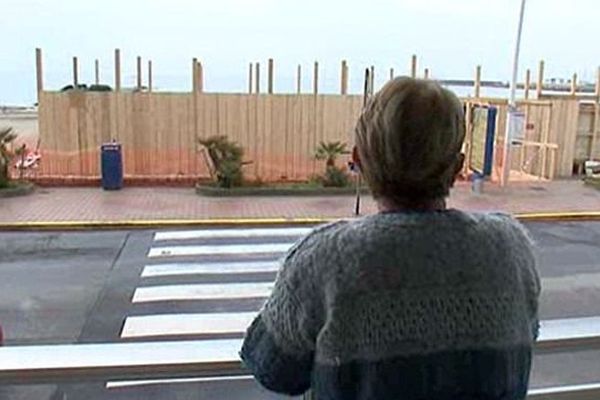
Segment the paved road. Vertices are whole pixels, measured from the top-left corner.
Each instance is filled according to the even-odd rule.
[[[253,237],[239,237],[239,232],[224,237],[214,231],[192,232],[186,230],[174,232],[133,231],[129,232],[110,231],[63,233],[0,233],[0,322],[4,327],[8,344],[96,342],[184,338],[240,337],[239,330],[260,306],[275,275],[277,257],[305,231],[252,232]],[[544,286],[540,312],[542,319],[600,316],[600,222],[532,223],[527,225],[539,246],[540,271]],[[112,384],[108,386],[98,384],[0,388],[0,399],[57,399],[102,398],[121,399],[153,398],[202,399],[226,398],[263,399],[280,398],[264,391],[250,379],[233,381],[189,382],[139,386]],[[581,383],[600,380],[600,351],[536,355],[531,386],[545,386],[569,383]],[[236,313],[235,318],[220,318],[219,313]],[[206,322],[207,312],[212,320]]]

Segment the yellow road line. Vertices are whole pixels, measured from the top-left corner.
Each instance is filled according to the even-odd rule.
[[[0,230],[74,230],[97,229],[140,229],[182,227],[223,226],[242,226],[279,225],[313,225],[325,223],[340,219],[335,217],[316,217],[282,218],[232,218],[200,219],[160,219],[138,220],[125,220],[105,221],[101,220],[61,221],[32,221],[0,222]],[[538,213],[518,213],[513,216],[522,221],[591,221],[600,220],[600,212],[542,212]]]

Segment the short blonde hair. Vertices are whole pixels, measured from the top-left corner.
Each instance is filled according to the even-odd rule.
[[[447,196],[455,178],[457,164],[465,135],[464,111],[460,100],[451,92],[433,81],[400,77],[390,81],[370,100],[359,119],[355,130],[357,151],[360,158],[362,171],[375,197],[384,197],[402,204],[442,198]]]

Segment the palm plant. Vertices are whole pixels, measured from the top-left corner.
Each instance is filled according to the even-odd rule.
[[[339,156],[349,153],[346,148],[346,144],[339,141],[325,142],[321,141],[318,146],[314,157],[318,160],[326,160],[326,166],[324,175],[317,177],[324,187],[343,187],[349,185],[349,177],[343,168],[338,168],[336,165],[336,161]]]
[[[17,135],[10,126],[5,128],[0,128],[0,188],[7,187],[9,182],[9,169],[10,163],[14,155],[12,151],[9,149],[9,145],[16,139]]]
[[[346,148],[346,144],[339,141],[325,142],[321,141],[316,151],[315,156],[316,160],[326,160],[326,168],[335,167],[335,163],[338,157],[344,154],[349,154]]]
[[[231,141],[225,136],[213,136],[206,139],[198,139],[198,141],[207,151],[210,161],[209,170],[215,179],[218,186],[228,188],[242,185],[243,177],[242,166],[249,163],[243,161],[243,148],[236,143]]]

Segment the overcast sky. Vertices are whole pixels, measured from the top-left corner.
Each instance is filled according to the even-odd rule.
[[[80,57],[80,81],[92,82],[94,58],[100,59],[102,80],[113,84],[113,48],[122,48],[124,84],[130,85],[134,83],[135,55],[153,59],[155,74],[154,85],[163,90],[188,90],[190,85],[191,58],[198,57],[205,66],[205,89],[212,91],[244,91],[247,86],[248,61],[260,61],[265,75],[266,58],[275,58],[275,89],[280,92],[293,90],[296,65],[302,63],[306,90],[310,87],[309,72],[315,59],[321,63],[321,90],[328,93],[338,91],[340,60],[347,59],[350,67],[350,91],[359,93],[362,69],[368,65],[375,64],[379,83],[389,74],[389,68],[394,67],[397,73],[408,73],[411,53],[419,55],[419,69],[429,67],[436,78],[472,78],[476,64],[483,65],[483,79],[509,80],[520,0],[209,0],[2,0],[0,4],[0,104],[29,104],[35,101],[34,48],[43,48],[46,88],[59,88],[71,81],[71,56]],[[600,36],[600,3],[596,0],[527,0],[521,58],[521,76],[527,66],[536,70],[538,60],[544,58],[547,64],[546,77],[569,77],[577,71],[582,79],[593,80],[600,61],[600,54],[595,43]]]

